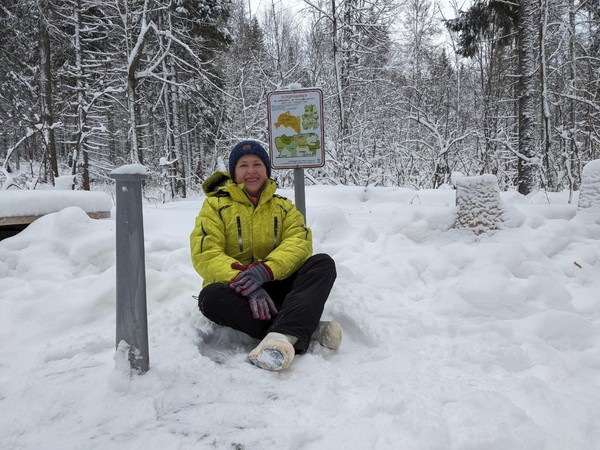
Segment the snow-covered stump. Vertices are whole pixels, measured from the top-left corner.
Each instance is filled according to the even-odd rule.
[[[578,215],[585,215],[590,217],[596,222],[600,223],[600,160],[594,160],[586,164],[582,172],[582,181],[578,203]]]
[[[455,178],[454,182],[456,189],[456,204],[458,208],[458,215],[455,223],[455,227],[461,229],[470,229],[476,234],[481,234],[488,231],[496,230],[502,228],[502,219],[503,209],[500,197],[498,184],[496,176],[488,174],[479,176]]]
[[[142,205],[141,184],[146,175],[145,167],[140,165],[129,165],[114,170],[110,176],[116,180],[116,304],[117,308],[116,319],[116,339],[117,353],[127,351],[130,367],[140,373],[145,373],[149,368],[148,329],[147,320],[145,265],[144,239]]]

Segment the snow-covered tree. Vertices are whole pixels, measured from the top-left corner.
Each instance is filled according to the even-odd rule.
[[[447,21],[448,28],[459,33],[460,52],[467,57],[473,57],[478,50],[481,41],[487,38],[494,38],[499,46],[511,45],[514,39],[518,62],[515,74],[518,80],[515,92],[517,107],[517,148],[507,147],[516,155],[518,172],[516,183],[519,191],[523,194],[528,194],[538,187],[540,157],[535,140],[536,126],[535,91],[534,80],[536,73],[535,52],[536,44],[534,3],[529,1],[507,2],[500,0],[477,0],[466,12],[462,12],[458,18]]]

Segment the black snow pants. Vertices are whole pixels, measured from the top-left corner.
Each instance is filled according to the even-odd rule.
[[[317,254],[310,257],[299,270],[286,279],[267,282],[262,286],[272,298],[278,309],[278,314],[269,321],[255,320],[250,309],[248,299],[236,293],[226,283],[216,283],[205,286],[199,294],[198,306],[204,316],[215,323],[241,331],[256,339],[263,339],[270,331],[297,337],[298,341],[294,346],[297,353],[304,353],[309,347],[311,336],[317,327],[336,277],[335,262],[328,254]]]

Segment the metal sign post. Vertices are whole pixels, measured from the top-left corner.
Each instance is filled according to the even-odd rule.
[[[305,203],[305,194],[304,173],[304,169],[300,168],[295,168],[294,171],[295,202],[297,209],[301,212],[304,217],[305,222],[307,222],[306,208]]]
[[[314,88],[293,89],[271,92],[267,98],[268,109],[269,147],[273,169],[294,169],[294,180],[296,205],[306,219],[304,176],[304,168],[315,168],[324,166],[324,138],[323,99],[322,90]]]
[[[142,179],[147,175],[135,172],[139,166],[132,166],[132,172],[127,172],[127,165],[112,172],[110,176],[116,180],[116,318],[116,342],[117,348],[123,340],[129,347],[129,360],[131,368],[141,373],[145,373],[149,368],[148,331],[147,316],[144,241],[141,188]]]

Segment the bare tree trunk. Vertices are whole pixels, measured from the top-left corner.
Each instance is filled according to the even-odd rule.
[[[143,8],[140,29],[133,48],[129,50],[128,59],[129,62],[127,74],[127,101],[129,118],[130,124],[129,135],[131,162],[134,163],[144,164],[144,158],[139,131],[141,124],[141,116],[137,88],[137,72],[140,67],[147,36],[146,35],[150,28],[147,22],[148,0],[145,0]]]
[[[109,108],[107,112],[107,119],[109,136],[108,145],[108,160],[114,165],[116,165],[117,159],[117,140],[116,135],[117,126],[115,122],[114,112]]]
[[[538,157],[535,147],[535,140],[534,136],[535,128],[534,76],[535,70],[535,57],[534,53],[535,35],[533,3],[529,1],[521,1],[519,8],[518,35],[519,77],[519,92],[518,113],[519,133],[518,192],[526,196],[538,187],[538,172],[539,164]]]
[[[173,72],[174,84],[171,85],[171,100],[172,126],[174,150],[177,160],[176,164],[178,176],[177,179],[177,188],[182,198],[186,198],[187,194],[186,183],[186,167],[184,155],[182,151],[182,146],[181,137],[182,131],[180,120],[180,114],[179,99],[176,73],[174,65],[170,67]]]
[[[82,189],[88,191],[90,190],[90,185],[89,162],[89,155],[87,151],[84,151],[83,154],[82,177]]]
[[[77,173],[77,167],[79,156],[84,150],[84,145],[85,137],[84,130],[86,119],[86,112],[84,108],[84,95],[83,76],[81,46],[81,1],[77,0],[74,10],[75,22],[74,34],[75,54],[75,69],[77,78],[76,82],[77,96],[77,130],[75,138],[75,147],[71,157],[71,175],[73,176],[72,189],[75,189],[75,177]],[[86,190],[89,190],[89,173],[83,175],[88,181]],[[89,170],[87,164],[84,164],[84,170]]]
[[[334,66],[335,76],[336,96],[338,105],[339,114],[338,121],[339,119],[337,150],[337,155],[342,155],[341,159],[346,162],[345,153],[345,142],[348,131],[348,125],[345,112],[344,89],[345,89],[344,82],[345,77],[344,74],[343,61],[344,57],[343,52],[340,48],[340,42],[339,37],[340,33],[336,5],[336,0],[332,0],[332,46]],[[347,181],[346,176],[347,168],[344,162],[342,169],[342,178],[345,184]]]
[[[565,159],[565,167],[569,182],[570,193],[579,189],[579,183],[576,175],[580,173],[579,166],[579,155],[576,141],[577,135],[578,118],[576,112],[576,103],[575,98],[577,94],[576,89],[577,77],[575,21],[576,8],[574,0],[569,0],[567,5],[569,18],[569,42],[568,61],[569,59],[568,72],[567,93],[569,94],[568,107],[568,124],[566,128],[570,130]]]
[[[59,177],[58,168],[54,127],[53,103],[52,94],[52,78],[51,55],[50,36],[48,30],[48,24],[47,20],[44,16],[44,12],[42,9],[39,21],[40,72],[40,82],[41,120],[43,140],[47,150],[46,157],[49,158],[51,173],[51,181],[54,186],[54,177]]]
[[[543,164],[545,175],[545,182],[546,188],[553,190],[557,188],[557,182],[556,169],[551,165],[552,161],[551,153],[552,147],[551,118],[552,118],[550,106],[548,98],[547,61],[546,52],[546,37],[548,17],[548,0],[540,0],[540,7],[542,18],[540,22],[540,78],[542,94],[541,102],[543,126],[541,133],[544,146],[543,151]]]

